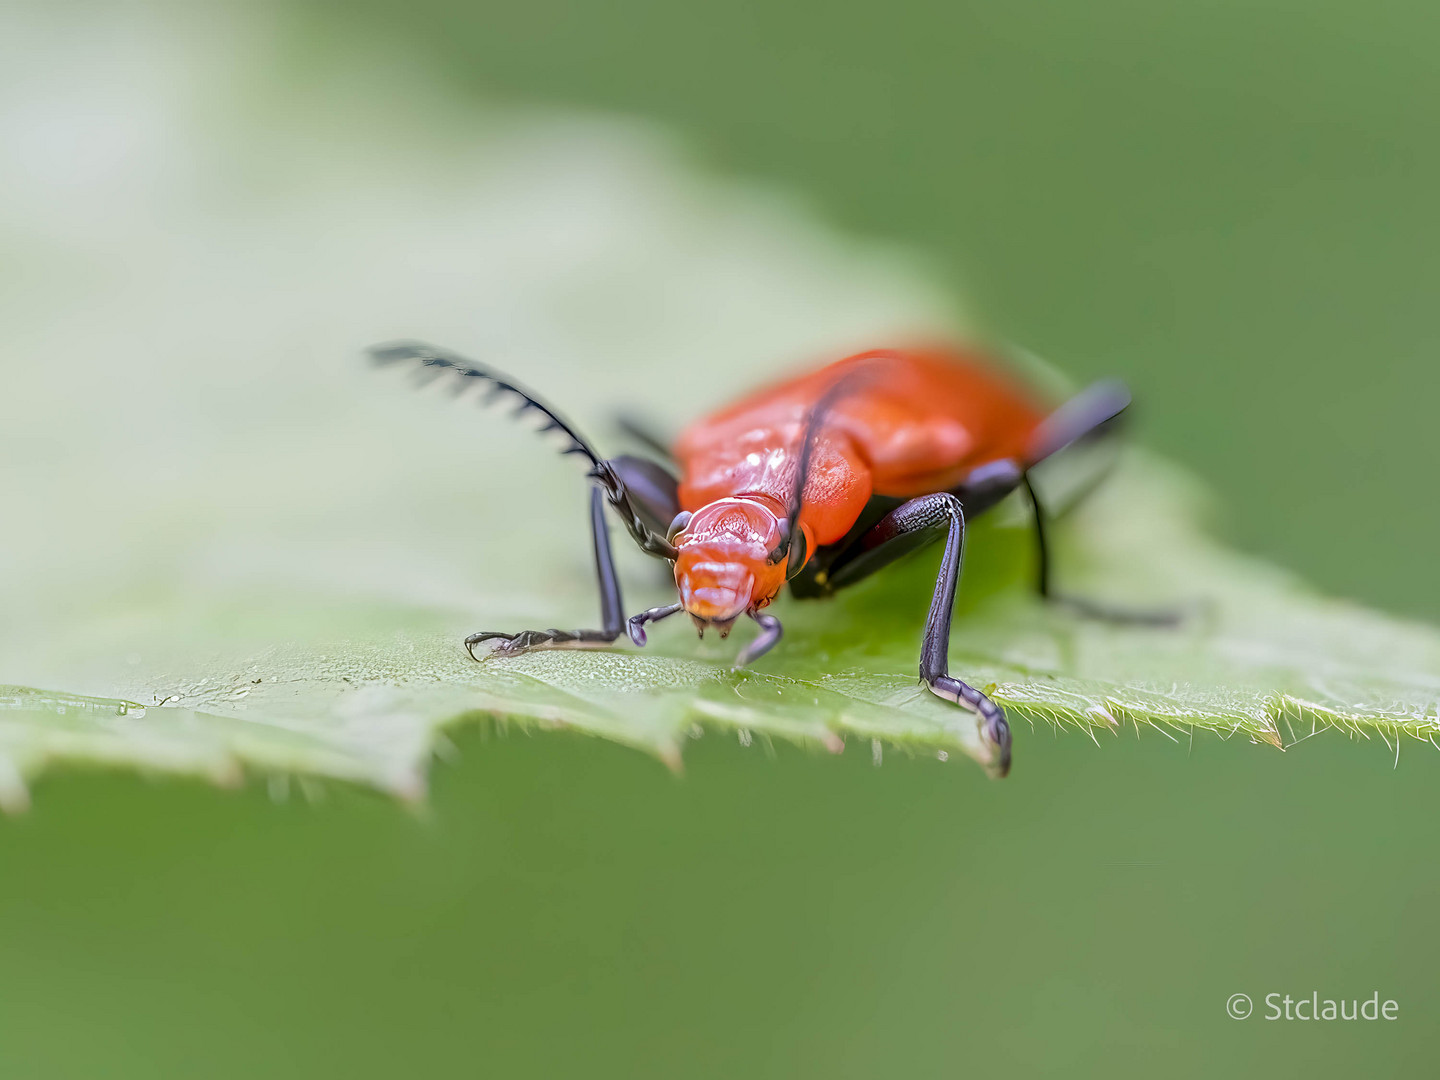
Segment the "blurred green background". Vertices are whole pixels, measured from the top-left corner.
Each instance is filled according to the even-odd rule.
[[[314,805],[111,776],[44,780],[30,816],[0,822],[0,1076],[210,1075],[952,1076],[960,1073],[1428,1075],[1434,1058],[1437,873],[1430,849],[1440,810],[1435,756],[1321,736],[1286,754],[1231,742],[1058,738],[1020,728],[1021,768],[1004,784],[891,752],[880,770],[853,750],[837,760],[702,739],[680,781],[638,753],[568,736],[459,737],[459,761],[438,768],[432,808],[420,816],[351,790]],[[850,231],[916,247],[1005,334],[1083,378],[1118,373],[1136,389],[1144,441],[1192,467],[1222,493],[1227,534],[1335,592],[1433,621],[1440,617],[1440,577],[1433,572],[1434,289],[1440,257],[1440,145],[1435,138],[1440,20],[1432,5],[1242,4],[887,4],[861,14],[830,5],[462,4],[292,4],[273,47],[276,70],[321,67],[359,41],[421,51],[462,102],[539,102],[624,112],[670,124],[713,169],[780,184]],[[1288,1024],[1226,1018],[1229,995],[1310,992],[1399,1000],[1397,1023]]]

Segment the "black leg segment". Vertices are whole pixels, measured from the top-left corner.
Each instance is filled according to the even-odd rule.
[[[1023,477],[1023,483],[1031,504],[1036,545],[1037,568],[1036,583],[1037,592],[1042,599],[1052,599],[1050,587],[1050,566],[1049,549],[1047,537],[1046,512],[1027,472]]]
[[[627,455],[620,455],[607,461],[623,484],[631,504],[642,521],[654,532],[664,536],[680,508],[678,498],[678,481],[666,468],[648,459]]]
[[[493,654],[512,655],[539,648],[600,646],[613,643],[625,629],[624,607],[619,579],[615,568],[605,513],[606,500],[604,492],[598,486],[591,489],[590,509],[596,571],[599,585],[603,629],[559,630],[526,630],[515,633],[497,632],[480,632],[465,638],[465,645],[472,658],[476,658],[474,649],[477,644],[488,641],[499,641],[493,648]]]
[[[751,612],[751,618],[761,627],[761,634],[741,651],[733,666],[737,670],[745,667],[766,653],[778,643],[783,634],[783,628],[778,618],[763,612]]]
[[[1087,618],[1114,623],[1163,627],[1177,625],[1183,618],[1181,612],[1171,609],[1133,609],[1120,607],[1053,590],[1047,530],[1047,510],[1026,473],[1024,484],[1032,506],[1037,559],[1036,589],[1044,600],[1067,608]]]
[[[1032,441],[1029,464],[1024,469],[1022,480],[1032,507],[1037,560],[1036,587],[1040,596],[1048,601],[1068,608],[1085,617],[1117,623],[1157,626],[1174,625],[1182,620],[1180,614],[1172,610],[1126,609],[1063,593],[1054,588],[1047,531],[1052,509],[1032,478],[1032,471],[1052,456],[1070,458],[1067,448],[1082,444],[1096,444],[1113,439],[1123,421],[1130,399],[1124,385],[1114,382],[1105,382],[1091,386],[1063,405],[1041,424]],[[1061,510],[1082,498],[1103,477],[1103,473],[1090,477],[1088,482],[1061,495]]]
[[[966,520],[960,499],[948,491],[914,498],[892,511],[861,538],[859,555],[830,572],[837,589],[944,535],[945,548],[924,632],[919,669],[920,677],[934,694],[978,713],[983,734],[997,751],[996,770],[1001,777],[1009,771],[1011,756],[1011,734],[1003,712],[988,696],[948,674],[948,649],[954,601],[963,561]]]
[[[1036,428],[1025,456],[1029,465],[1033,465],[1057,453],[1071,444],[1089,439],[1096,435],[1117,430],[1130,404],[1130,395],[1123,383],[1111,380],[1091,385],[1061,405]]]

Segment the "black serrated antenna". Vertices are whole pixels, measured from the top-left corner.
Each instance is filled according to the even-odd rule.
[[[478,380],[491,384],[481,400],[487,406],[506,393],[517,396],[520,403],[513,416],[519,417],[532,410],[541,414],[546,420],[537,432],[561,431],[567,438],[569,443],[559,452],[563,455],[581,454],[587,458],[593,469],[601,468],[603,461],[595,449],[558,411],[501,373],[433,346],[418,342],[396,342],[372,347],[366,351],[375,363],[383,365],[404,362],[414,362],[429,368],[452,372],[462,380]]]
[[[770,556],[771,564],[777,563],[788,556],[801,536],[800,521],[805,491],[811,472],[815,446],[836,403],[873,379],[876,375],[875,364],[854,367],[837,378],[809,411],[803,433],[794,486],[786,511],[787,534]],[[788,577],[800,571],[801,565],[794,565],[788,568]],[[796,564],[804,564],[801,558]]]
[[[599,483],[610,503],[620,515],[629,533],[642,550],[653,556],[674,561],[678,553],[666,538],[651,531],[637,513],[620,478],[609,462],[603,460],[593,446],[555,409],[502,373],[434,346],[415,341],[402,341],[372,347],[366,351],[375,363],[383,365],[412,361],[434,371],[437,376],[453,372],[461,381],[462,388],[467,380],[477,380],[490,384],[481,404],[489,404],[505,393],[513,395],[521,401],[514,414],[516,418],[534,410],[546,419],[537,432],[560,431],[568,441],[561,455],[583,455],[590,464],[588,475]]]

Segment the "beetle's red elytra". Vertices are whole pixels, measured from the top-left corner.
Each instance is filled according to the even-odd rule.
[[[764,389],[687,427],[676,442],[674,456],[680,470],[679,505],[694,515],[677,540],[676,579],[688,612],[706,619],[732,620],[752,607],[765,607],[815,550],[836,545],[848,535],[874,496],[907,498],[956,488],[974,468],[1020,455],[1044,415],[1017,386],[963,354],[936,350],[878,350],[855,355]],[[849,379],[856,381],[853,391],[837,396],[816,436],[798,521],[806,559],[766,571],[765,558],[775,545],[769,540],[793,492],[806,422],[827,391]]]
[[[646,625],[685,610],[700,628],[727,634],[741,615],[756,621],[761,633],[737,656],[737,668],[755,660],[781,640],[781,622],[764,610],[787,584],[802,599],[829,596],[925,544],[943,540],[945,549],[924,631],[919,676],[932,693],[974,711],[1000,777],[1011,767],[1011,734],[1003,710],[987,696],[948,673],[950,619],[962,563],[966,522],[1021,487],[1029,497],[1037,544],[1039,593],[1089,615],[1150,623],[1172,622],[1169,613],[1121,613],[1057,594],[1051,587],[1045,525],[1047,513],[1031,480],[1031,469],[1072,444],[1111,435],[1130,401],[1122,384],[1098,383],[1053,411],[993,360],[972,349],[949,347],[878,349],[858,353],[765,387],[689,425],[670,447],[652,436],[639,436],[677,468],[629,454],[605,459],[562,415],[504,374],[429,345],[401,341],[369,350],[377,363],[413,362],[489,386],[490,395],[511,394],[567,440],[562,452],[586,458],[592,479],[591,522],[602,609],[602,629],[473,633],[466,648],[492,641],[492,655],[513,655],[531,649],[611,645],[626,631],[637,646],[646,644]],[[672,565],[679,600],[626,618],[605,517],[607,504],[643,551]]]

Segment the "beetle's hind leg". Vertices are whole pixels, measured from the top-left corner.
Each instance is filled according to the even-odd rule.
[[[1057,409],[1036,429],[1025,457],[1025,465],[1015,461],[1017,486],[1024,486],[1032,508],[1037,561],[1036,588],[1042,599],[1088,618],[1120,624],[1159,626],[1174,626],[1183,620],[1183,613],[1174,609],[1133,609],[1068,594],[1054,588],[1047,531],[1049,521],[1080,500],[1104,475],[1090,476],[1089,483],[1069,492],[1068,505],[1064,495],[1056,505],[1045,505],[1032,482],[1032,470],[1052,458],[1067,458],[1069,448],[1084,444],[1114,444],[1120,432],[1131,400],[1128,392],[1120,382],[1103,382],[1088,387]],[[972,504],[964,490],[956,490],[967,506]]]
[[[914,550],[945,536],[945,550],[925,626],[919,668],[920,677],[933,694],[968,708],[978,716],[982,733],[995,752],[994,771],[1002,777],[1008,773],[1011,760],[1011,733],[1002,708],[983,693],[948,673],[948,648],[954,601],[963,561],[965,521],[962,503],[953,493],[943,492],[914,498],[891,511],[861,537],[857,545],[829,569],[829,584],[837,589],[853,583]]]
[[[1068,609],[1084,617],[1117,624],[1162,627],[1175,626],[1183,621],[1184,615],[1180,610],[1161,608],[1156,609],[1128,608],[1058,591],[1054,588],[1050,562],[1050,550],[1047,537],[1047,512],[1032,483],[1027,472],[1022,479],[1032,507],[1037,562],[1036,589],[1042,600]]]
[[[605,517],[605,496],[598,486],[591,489],[591,523],[597,576],[599,585],[603,628],[572,630],[526,630],[513,633],[486,631],[473,634],[466,638],[464,643],[472,658],[478,659],[474,648],[480,644],[493,641],[492,655],[512,655],[543,648],[572,648],[597,647],[613,644],[625,630],[622,595],[610,545],[609,531]]]

